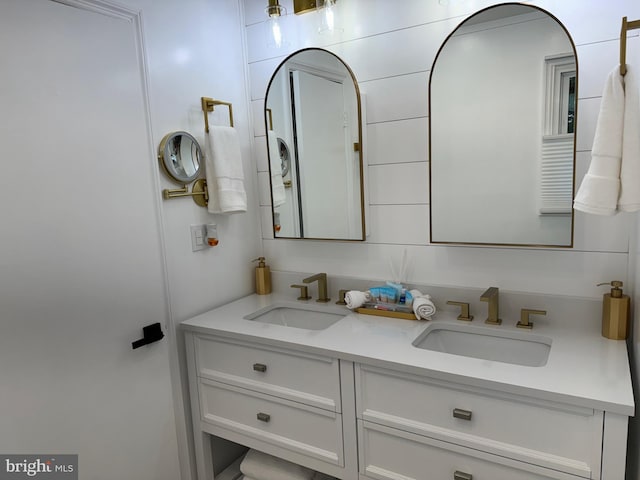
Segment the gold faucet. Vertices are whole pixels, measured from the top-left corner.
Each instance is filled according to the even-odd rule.
[[[311,283],[317,280],[318,282],[318,294],[319,298],[315,301],[325,303],[330,301],[327,295],[327,273],[319,273],[302,280],[305,284]]]
[[[481,295],[480,300],[488,303],[488,316],[484,323],[494,325],[499,325],[503,322],[499,317],[499,289],[496,287],[490,287]]]

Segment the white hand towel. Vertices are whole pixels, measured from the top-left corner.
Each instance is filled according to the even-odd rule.
[[[625,99],[622,141],[621,184],[620,195],[618,199],[618,210],[631,212],[640,210],[640,103],[639,92],[634,71],[631,67],[627,66],[627,72],[624,77]]]
[[[205,159],[206,177],[209,197],[208,204],[208,213],[235,213],[246,212],[247,206],[247,200],[244,185],[244,176],[239,142],[236,130],[232,127],[222,126],[210,126],[209,133],[205,139],[206,154]]]
[[[347,291],[344,298],[346,303],[347,308],[351,309],[355,309],[360,307],[366,303],[366,302],[371,300],[371,296],[368,292],[356,291]]]
[[[435,306],[431,300],[431,298],[428,294],[414,299],[413,304],[413,310],[418,320],[431,320],[431,316],[435,314],[436,310]]]
[[[273,207],[278,207],[286,202],[286,195],[282,175],[282,168],[277,135],[273,130],[269,130],[268,133],[269,161],[271,176],[271,183]]]
[[[423,293],[416,289],[411,289],[413,290],[409,290],[409,292],[414,299],[416,298],[423,297],[424,295]]]
[[[307,468],[281,459],[252,449],[246,455],[240,466],[240,470],[245,476],[259,480],[311,480],[315,472]]]
[[[598,120],[592,154],[592,162],[574,202],[574,208],[590,213],[611,215],[619,211],[640,211],[640,99],[633,69],[628,68],[627,73],[623,78],[619,73],[619,66],[609,75],[603,96],[600,114]]]

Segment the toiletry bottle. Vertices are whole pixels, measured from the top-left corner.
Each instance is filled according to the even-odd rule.
[[[629,325],[630,297],[624,294],[621,288],[623,285],[623,281],[613,281],[609,283],[602,283],[597,285],[610,285],[612,288],[610,292],[604,295],[603,300],[602,335],[607,338],[617,340],[621,340],[626,339],[628,335]]]
[[[265,295],[271,293],[271,282],[270,267],[265,264],[265,257],[260,257],[252,261],[259,261],[258,265],[255,269],[256,285],[256,293],[260,295]]]

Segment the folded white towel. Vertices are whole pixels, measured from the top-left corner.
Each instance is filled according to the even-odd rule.
[[[239,480],[243,477],[240,471],[240,466],[242,459],[243,461],[243,456],[240,456],[230,465],[226,468],[220,473],[215,475],[216,480]]]
[[[416,298],[423,297],[424,295],[423,293],[416,289],[411,289],[413,290],[409,290],[409,292],[414,299]]]
[[[243,474],[248,477],[258,480],[311,480],[315,472],[307,468],[281,459],[252,449],[246,455],[239,468]]]
[[[367,292],[357,291],[354,290],[346,292],[345,297],[346,307],[350,309],[355,309],[360,307],[366,303],[366,302],[371,300],[371,295]]]
[[[618,210],[629,211],[640,210],[640,106],[638,96],[638,87],[633,73],[629,69],[626,76],[622,77],[617,66],[608,76],[602,98],[592,150],[592,161],[574,200],[574,209],[588,213],[613,216]]]
[[[247,206],[247,200],[244,185],[244,176],[239,142],[236,130],[232,127],[222,126],[210,126],[209,133],[205,139],[206,152],[205,156],[206,176],[209,197],[208,204],[208,213],[233,213],[246,212]]]
[[[271,176],[271,186],[273,207],[278,207],[286,202],[286,197],[285,188],[283,183],[281,159],[280,154],[277,135],[273,130],[268,130],[269,161]]]
[[[422,319],[425,320],[431,320],[432,315],[434,315],[436,311],[436,308],[429,295],[424,295],[418,298],[414,298],[413,303],[413,310],[415,315],[418,320]]]
[[[634,71],[631,67],[627,66],[627,72],[624,77],[625,99],[622,146],[621,181],[620,195],[618,199],[618,210],[630,212],[640,210],[640,103],[639,92]]]

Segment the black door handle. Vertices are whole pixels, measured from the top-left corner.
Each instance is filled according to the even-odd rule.
[[[143,338],[132,342],[132,348],[136,349],[143,346],[160,340],[165,337],[162,331],[160,323],[155,323],[150,325],[143,327]]]

